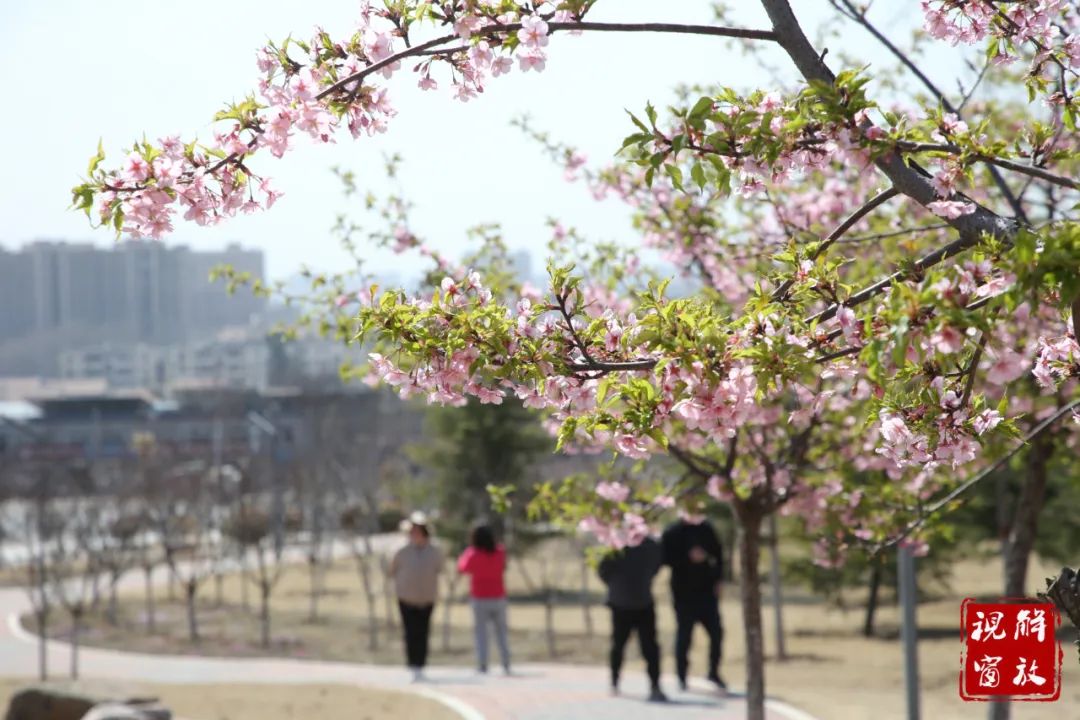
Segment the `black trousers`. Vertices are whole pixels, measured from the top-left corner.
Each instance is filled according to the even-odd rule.
[[[688,671],[688,656],[691,644],[693,630],[696,624],[700,623],[708,633],[710,644],[708,678],[718,677],[723,636],[723,632],[717,599],[711,593],[689,598],[676,598],[675,605],[677,627],[675,653],[677,674],[681,682],[685,682]]]
[[[655,609],[651,605],[646,608],[638,609],[631,609],[612,607],[612,643],[610,653],[610,661],[612,686],[618,685],[625,649],[631,634],[636,631],[641,653],[646,662],[648,675],[652,685],[658,687],[660,675],[660,654],[657,638]]]
[[[431,620],[434,605],[417,606],[398,601],[403,626],[405,647],[408,667],[413,668],[425,668],[427,658]]]

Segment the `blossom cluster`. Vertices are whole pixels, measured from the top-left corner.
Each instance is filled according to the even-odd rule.
[[[94,209],[102,222],[131,237],[162,237],[172,231],[177,213],[199,225],[212,225],[237,214],[270,208],[282,195],[252,166],[253,157],[266,153],[280,159],[294,146],[296,135],[304,135],[319,143],[332,143],[343,127],[355,138],[384,132],[396,113],[386,87],[377,83],[376,76],[387,79],[400,70],[404,59],[420,54],[423,60],[415,67],[421,89],[434,89],[438,84],[431,71],[438,64],[447,65],[455,97],[465,101],[482,92],[488,79],[508,73],[516,61],[521,71],[544,70],[550,22],[568,22],[581,19],[549,1],[511,4],[490,0],[468,3],[451,0],[377,9],[367,0],[361,3],[360,22],[351,37],[337,41],[320,28],[308,41],[289,40],[260,49],[256,59],[260,74],[256,93],[218,113],[216,119],[220,124],[211,143],[184,143],[175,137],[134,145],[119,168],[102,170],[103,151],[92,160],[88,181],[74,189],[74,205],[89,214]],[[410,26],[423,23],[452,30],[429,44],[437,49],[422,53],[414,48]]]
[[[1020,60],[1025,44],[1032,48],[1032,69],[1029,80],[1029,88],[1040,89],[1039,83],[1031,81],[1046,67],[1052,65],[1058,81],[1056,89],[1047,99],[1050,103],[1070,105],[1080,63],[1080,17],[1074,5],[1064,0],[921,0],[925,28],[932,37],[944,40],[954,45],[989,42],[989,55],[993,63],[1000,65],[1010,64]]]

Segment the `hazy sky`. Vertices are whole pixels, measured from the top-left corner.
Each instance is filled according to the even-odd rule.
[[[582,187],[569,185],[536,145],[509,124],[513,117],[528,112],[536,126],[583,149],[593,161],[609,159],[630,127],[623,108],[640,110],[648,98],[662,105],[676,84],[716,82],[738,86],[771,86],[771,80],[716,37],[605,34],[553,37],[545,73],[517,73],[490,81],[485,95],[466,104],[451,99],[446,81],[437,92],[420,92],[414,74],[402,71],[391,82],[391,96],[399,111],[386,135],[353,141],[345,131],[336,145],[316,146],[304,137],[284,160],[259,157],[257,171],[272,176],[286,197],[269,212],[236,218],[214,229],[178,221],[171,242],[212,249],[233,240],[265,249],[270,277],[289,276],[303,263],[326,271],[346,261],[328,231],[338,213],[349,209],[329,168],[335,164],[358,172],[364,186],[379,189],[382,154],[397,152],[404,157],[402,184],[417,206],[413,228],[446,252],[458,255],[466,245],[463,229],[478,222],[501,222],[513,247],[533,249],[536,264],[547,235],[544,218],[557,215],[596,238],[629,237],[626,210],[615,202],[596,204]],[[110,243],[114,237],[105,230],[91,230],[82,215],[67,211],[70,195],[100,137],[114,161],[133,139],[171,134],[210,136],[209,117],[227,101],[241,96],[255,85],[254,51],[268,38],[280,39],[292,32],[305,38],[317,23],[336,36],[352,30],[357,4],[348,0],[184,0],[4,0],[0,5],[0,66],[4,67],[6,108],[0,117],[5,159],[0,174],[0,245],[12,248],[39,237]],[[589,18],[598,20],[710,22],[712,14],[707,0],[604,0]],[[918,22],[916,2],[906,10],[878,11],[881,21],[894,28]],[[811,27],[824,14],[825,0],[797,0],[793,4]],[[745,26],[768,27],[756,3],[739,2]],[[375,268],[391,270],[394,257],[372,255]],[[866,40],[855,30],[851,41],[858,49]]]

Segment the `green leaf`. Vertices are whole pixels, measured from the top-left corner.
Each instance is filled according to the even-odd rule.
[[[671,164],[667,164],[664,169],[671,179],[673,184],[678,190],[682,191],[684,190],[682,182],[683,177],[681,169],[677,165]]]
[[[643,133],[649,137],[652,137],[652,133],[648,127],[630,111],[626,110],[627,113],[630,117],[633,122]]]
[[[713,99],[709,97],[702,97],[695,103],[688,116],[691,121],[703,119],[712,111],[714,103]]]
[[[700,162],[695,162],[691,169],[691,179],[698,185],[699,189],[704,189],[706,182],[706,176],[703,167]]]
[[[96,154],[90,159],[88,167],[88,176],[92,176],[99,165],[105,158],[105,153],[103,147],[102,141],[100,138],[99,141]]]
[[[648,118],[653,129],[655,129],[657,116],[657,112],[651,103],[647,103],[646,108],[646,114]]]

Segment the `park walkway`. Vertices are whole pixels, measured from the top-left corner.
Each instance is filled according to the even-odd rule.
[[[496,673],[482,678],[466,668],[432,667],[425,682],[414,685],[404,668],[332,662],[280,659],[238,659],[140,654],[84,647],[80,652],[81,675],[87,678],[151,683],[342,684],[418,693],[446,704],[468,720],[741,720],[746,717],[744,701],[736,695],[721,698],[704,685],[691,688],[689,693],[677,693],[673,677],[665,680],[672,702],[663,705],[644,703],[647,687],[641,672],[627,672],[621,697],[609,696],[607,671],[603,668],[565,665],[524,665],[508,678]],[[30,609],[26,593],[19,589],[0,589],[0,676],[31,679],[37,674],[37,639],[21,627],[17,618]],[[70,648],[65,642],[48,642],[48,661],[51,677],[65,677],[70,663]],[[814,720],[810,716],[780,703],[770,702],[768,720]]]

